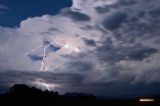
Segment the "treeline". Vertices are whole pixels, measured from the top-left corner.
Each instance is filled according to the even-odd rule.
[[[10,88],[8,93],[2,94],[0,94],[0,99],[3,100],[3,99],[10,100],[33,100],[44,101],[65,100],[96,100],[96,97],[95,96],[91,94],[81,93],[67,93],[63,95],[61,95],[56,91],[49,91],[47,90],[43,91],[37,88],[33,87],[29,87],[28,85],[22,84],[16,84]]]

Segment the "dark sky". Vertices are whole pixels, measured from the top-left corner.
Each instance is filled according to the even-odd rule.
[[[61,93],[70,92],[81,92],[92,93],[96,95],[115,96],[121,96],[126,95],[128,96],[156,94],[160,94],[160,29],[160,0],[0,0],[0,92],[4,92],[11,86],[14,84],[19,84],[23,83],[40,88],[41,89],[56,90]]]

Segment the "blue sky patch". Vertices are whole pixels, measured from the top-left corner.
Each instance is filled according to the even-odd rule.
[[[61,9],[66,7],[70,7],[72,4],[71,0],[0,0],[0,5],[6,8],[3,9],[3,11],[0,11],[0,26],[10,27],[14,27],[19,26],[19,24],[21,21],[26,19],[30,17],[43,16],[41,15],[47,14],[54,15],[58,13]]]

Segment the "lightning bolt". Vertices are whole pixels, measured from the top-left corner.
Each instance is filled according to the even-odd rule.
[[[46,49],[52,45],[53,45],[53,43],[57,44],[58,45],[60,44],[55,40],[45,46],[43,45],[37,46],[32,49],[24,54],[24,55],[28,55],[33,52],[35,51],[39,48],[43,47],[43,58],[41,62],[40,70],[43,71],[47,70],[48,68],[46,64],[45,63],[46,53]]]
[[[47,70],[48,68],[46,64],[45,63],[46,53],[46,49],[55,42],[53,40],[52,42],[45,46],[43,50],[43,58],[41,64],[40,70],[43,71]]]
[[[46,89],[49,91],[50,90],[49,85],[45,83],[42,84],[46,87]]]
[[[79,52],[80,50],[76,47],[74,47],[74,46],[70,44],[66,44],[62,45],[56,40],[52,40],[52,42],[51,43],[47,42],[44,42],[48,44],[47,45],[43,45],[45,44],[36,47],[25,53],[25,55],[28,55],[32,52],[36,51],[36,49],[43,47],[43,53],[40,69],[41,71],[45,71],[49,69],[48,68],[52,65],[51,64],[49,65],[48,66],[45,62],[47,56],[46,53],[47,48],[49,48],[49,47],[54,45],[55,44],[59,46],[61,48],[67,49],[68,50],[67,54],[70,54],[74,56],[76,55],[71,52],[75,51],[73,52]],[[55,47],[55,52],[58,50],[60,49],[56,49]]]
[[[32,83],[38,84],[36,85],[43,87],[42,89],[50,91],[48,90],[50,90],[50,86],[49,85],[45,80],[40,78],[41,79],[37,78],[39,79],[34,79],[36,80]]]

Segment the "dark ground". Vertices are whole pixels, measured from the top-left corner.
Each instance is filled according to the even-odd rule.
[[[156,102],[146,103],[141,103],[137,101],[131,100],[122,101],[116,100],[110,100],[112,101],[104,100],[93,100],[95,101],[91,100],[87,101],[77,100],[79,101],[71,100],[66,101],[62,100],[61,101],[59,100],[48,101],[36,100],[22,100],[18,99],[20,100],[9,100],[1,101],[0,105],[3,106],[67,106],[65,105],[70,106],[160,106],[160,103]]]

